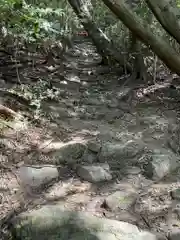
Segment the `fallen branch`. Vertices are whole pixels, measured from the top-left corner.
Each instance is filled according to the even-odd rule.
[[[1,103],[0,105],[0,116],[1,116],[6,119],[11,119],[12,120],[16,118],[20,117],[20,115],[11,109],[2,105]]]
[[[16,100],[20,103],[29,107],[31,107],[30,102],[31,101],[25,98],[26,97],[21,96],[14,92],[11,92],[5,89],[0,89],[0,95],[5,96],[12,98]]]

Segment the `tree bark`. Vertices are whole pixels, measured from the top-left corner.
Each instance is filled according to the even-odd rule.
[[[16,112],[11,109],[7,107],[2,105],[1,103],[0,106],[0,116],[1,116],[5,119],[11,119],[11,120],[19,116],[21,116],[16,113]]]
[[[125,59],[117,49],[115,48],[110,40],[102,31],[102,30],[98,28],[92,18],[88,7],[90,1],[86,0],[68,0],[68,1],[74,10],[79,19],[90,37],[95,45],[97,49],[97,50],[103,58],[103,59],[110,58],[111,58],[117,61],[121,66],[125,67],[128,72],[131,72],[131,67],[127,62],[126,64]]]
[[[179,18],[180,16],[180,12],[176,5],[176,2],[171,0],[146,0],[146,3],[162,26],[170,35],[176,39],[179,44],[180,44],[180,22]]]
[[[133,32],[130,31],[129,35],[130,49],[129,48],[130,53],[133,57],[133,65],[132,80],[133,81],[137,79],[138,79],[142,80],[146,82],[148,80],[148,76],[146,67],[144,63],[144,60],[142,52],[142,45],[141,43]],[[140,2],[140,0],[126,0],[127,5],[128,5],[133,12],[137,12],[135,11],[139,8]]]
[[[131,11],[125,3],[124,0],[103,0],[103,1],[108,8],[128,27],[137,37],[138,38],[153,50],[156,54],[171,70],[179,75],[180,75],[180,58],[178,54],[176,52],[163,38],[153,35],[153,34],[147,23],[143,22],[140,18]]]

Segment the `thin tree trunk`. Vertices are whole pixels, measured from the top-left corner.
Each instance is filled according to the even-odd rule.
[[[162,38],[153,34],[147,23],[143,22],[137,15],[133,13],[125,3],[124,0],[103,0],[103,1],[108,8],[128,27],[137,37],[138,38],[153,50],[156,54],[171,70],[180,75],[180,57],[172,47]]]
[[[130,47],[129,49],[130,53],[133,57],[133,66],[132,81],[134,81],[136,79],[144,80],[145,82],[148,78],[147,71],[145,64],[144,65],[144,60],[142,52],[142,45],[141,43],[133,32],[130,31],[129,35]],[[136,12],[140,4],[140,0],[126,0],[127,5],[128,5],[133,12]]]
[[[168,0],[146,0],[147,3],[149,7],[154,14],[157,19],[163,27],[170,35],[176,39],[179,44],[180,44],[180,22],[179,18],[180,14],[180,10],[178,9],[176,5],[176,1]]]

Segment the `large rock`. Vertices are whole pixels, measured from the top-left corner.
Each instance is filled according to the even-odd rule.
[[[57,179],[59,175],[58,170],[56,167],[57,166],[43,165],[35,165],[33,166],[24,166],[20,167],[19,172],[19,176],[22,187],[28,192],[35,191],[33,190],[37,190],[41,187],[52,182],[53,180]]]
[[[48,146],[50,152],[52,152],[52,156],[56,161],[58,163],[64,163],[71,164],[76,163],[80,160],[83,155],[86,149],[86,145],[85,142],[77,141],[69,141],[71,142],[63,143],[51,143],[50,146]]]
[[[169,149],[172,149],[175,153],[180,154],[180,147],[179,143],[180,139],[180,128],[179,123],[177,124],[173,124],[169,125],[167,137],[166,140],[167,138],[167,146],[171,148]]]
[[[97,162],[97,154],[96,153],[91,151],[88,149],[86,149],[82,158],[83,162],[90,164]]]
[[[112,178],[110,171],[109,165],[107,164],[97,164],[95,165],[83,166],[79,166],[77,169],[77,173],[81,179],[91,182],[99,182],[111,180]]]
[[[97,141],[93,140],[95,141],[92,140],[90,141],[88,141],[87,145],[89,150],[95,153],[98,153],[100,151],[101,147],[101,142],[96,140]]]
[[[180,158],[171,151],[164,148],[160,148],[158,149],[154,149],[152,154],[149,158],[147,162],[144,162],[143,167],[144,171],[144,175],[149,178],[155,180],[159,180],[161,179],[175,169],[180,166]]]
[[[107,161],[109,163],[113,161],[115,161],[122,165],[127,164],[127,159],[131,159],[131,160],[135,157],[140,153],[141,153],[144,148],[144,146],[142,142],[137,140],[128,140],[127,142],[123,143],[117,143],[111,142],[113,143],[107,143],[102,146],[101,151],[98,157],[100,162],[105,162]]]
[[[180,188],[178,188],[171,191],[171,196],[173,200],[177,200],[180,201]]]
[[[175,229],[172,231],[170,231],[168,238],[170,240],[179,240],[180,238],[180,230],[179,229]]]
[[[114,193],[110,195],[105,199],[105,203],[107,207],[113,211],[118,210],[127,210],[131,207],[134,202],[135,204],[135,202],[137,195],[136,191],[132,188],[131,189],[127,189],[123,191],[117,191]]]
[[[43,207],[40,209],[29,212],[24,213],[15,218],[12,223],[13,227],[12,230],[15,238],[21,240],[62,240],[105,240],[117,240],[121,239],[126,240],[156,240],[158,239],[155,235],[148,232],[139,230],[136,226],[125,222],[118,221],[102,218],[100,218],[90,215],[90,213],[80,212],[72,212],[66,211],[59,207],[55,206],[48,205]]]

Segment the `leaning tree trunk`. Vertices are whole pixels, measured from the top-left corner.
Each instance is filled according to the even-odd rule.
[[[168,0],[146,0],[147,3],[149,7],[154,14],[157,19],[165,30],[173,37],[176,39],[179,44],[180,44],[180,22],[179,18],[180,14],[180,10],[178,9],[176,5],[176,1]]]
[[[88,33],[96,47],[98,52],[99,52],[103,59],[103,60],[107,59],[107,61],[112,58],[116,60],[121,66],[125,67],[128,72],[131,72],[131,66],[127,63],[125,62],[125,58],[121,54],[113,45],[111,41],[108,38],[96,25],[92,19],[89,9],[89,1],[87,0],[68,0],[68,1],[74,10],[84,28]]]
[[[147,23],[143,22],[137,15],[133,13],[125,3],[124,0],[102,0],[105,4],[122,22],[145,44],[151,48],[155,53],[171,70],[179,75],[180,75],[180,57],[172,47],[162,38],[158,36],[153,35],[153,34]]]

